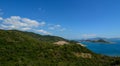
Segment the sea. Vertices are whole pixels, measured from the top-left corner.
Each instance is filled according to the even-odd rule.
[[[88,42],[82,42],[82,44],[86,45],[87,48],[96,53],[99,54],[110,56],[119,56],[120,58],[120,39],[112,39],[114,40],[109,40],[113,42],[114,43],[109,44],[104,43],[100,43]]]

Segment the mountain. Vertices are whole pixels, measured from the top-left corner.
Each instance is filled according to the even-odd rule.
[[[105,43],[109,44],[114,43],[109,40],[111,39],[103,38],[88,38],[90,39],[78,40],[81,42],[90,42],[101,43]]]
[[[57,36],[41,35],[30,32],[26,32],[15,30],[0,30],[0,66],[111,66],[120,65],[120,58],[118,57],[113,57],[105,56],[94,53],[85,47],[82,46],[76,43],[78,42],[74,41],[71,41]],[[62,42],[62,44],[60,45],[58,44]]]

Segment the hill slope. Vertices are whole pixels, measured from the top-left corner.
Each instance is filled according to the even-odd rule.
[[[99,55],[92,52],[86,48],[81,46],[81,45],[75,43],[60,37],[54,36],[45,36],[29,32],[25,32],[14,30],[0,30],[0,66],[106,66],[119,65],[119,58],[115,58],[106,56]],[[58,41],[66,41],[70,44],[58,45],[53,43]]]

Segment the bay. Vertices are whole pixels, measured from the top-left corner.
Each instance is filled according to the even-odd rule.
[[[108,44],[100,43],[86,42],[82,42],[82,44],[85,44],[87,48],[96,53],[104,55],[113,56],[120,56],[120,40],[110,40],[115,43],[111,44]]]

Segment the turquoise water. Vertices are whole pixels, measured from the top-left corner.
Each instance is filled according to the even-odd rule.
[[[120,40],[111,40],[111,41],[116,43],[111,44],[105,44],[99,43],[85,42],[81,42],[86,45],[87,48],[96,53],[110,56],[120,56]]]

